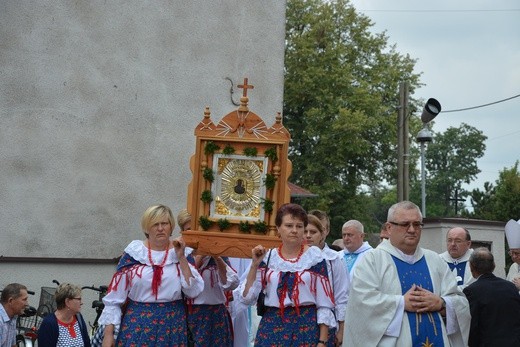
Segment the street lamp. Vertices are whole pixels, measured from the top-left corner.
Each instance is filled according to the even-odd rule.
[[[419,132],[415,140],[420,143],[421,151],[421,191],[422,213],[423,218],[426,217],[426,200],[425,183],[426,179],[425,160],[425,147],[426,143],[432,141],[432,135],[428,127],[428,123],[434,119],[438,114],[441,110],[441,106],[439,102],[434,98],[430,98],[425,105],[422,112],[421,119],[423,123],[423,128]]]

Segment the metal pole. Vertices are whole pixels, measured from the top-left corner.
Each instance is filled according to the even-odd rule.
[[[407,115],[408,111],[408,83],[405,82],[400,83],[399,96],[399,105],[397,125],[397,178],[397,197],[398,201],[408,200],[409,184],[409,172],[408,174],[409,167],[408,154],[409,149],[408,128],[408,119]]]
[[[422,211],[422,215],[424,219],[426,216],[426,198],[425,183],[426,179],[425,164],[425,142],[421,142],[420,146],[421,148],[421,191]]]
[[[409,84],[406,82],[404,82],[403,91],[403,99],[402,103],[403,113],[403,173],[403,200],[409,200],[410,183],[409,174],[409,155],[410,150],[409,129],[409,113],[408,109],[409,89]]]

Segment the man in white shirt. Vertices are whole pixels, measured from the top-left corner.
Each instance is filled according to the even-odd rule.
[[[345,247],[343,251],[344,253],[344,257],[348,272],[350,276],[350,282],[352,283],[353,274],[355,270],[356,265],[366,253],[368,251],[372,249],[368,242],[364,240],[365,233],[363,225],[358,220],[349,220],[342,226],[342,234],[343,242]]]
[[[23,314],[25,309],[28,305],[28,293],[26,287],[17,283],[13,283],[7,285],[2,291],[0,302],[0,347],[12,347],[16,346],[16,324],[17,316]]]
[[[469,232],[467,229],[460,227],[456,227],[449,230],[446,237],[447,249],[444,253],[440,254],[441,258],[446,261],[449,267],[455,275],[457,279],[457,283],[460,289],[462,290],[468,285],[477,280],[472,276],[469,265],[469,259],[474,250],[471,247],[471,237]]]

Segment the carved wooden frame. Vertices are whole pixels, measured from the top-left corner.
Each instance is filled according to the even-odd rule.
[[[191,157],[190,166],[193,176],[188,188],[187,208],[192,217],[192,230],[181,232],[188,246],[196,248],[198,254],[240,257],[251,257],[251,249],[258,244],[271,248],[278,246],[280,242],[275,224],[275,214],[279,206],[290,201],[290,192],[287,181],[293,167],[288,158],[288,150],[290,135],[281,122],[281,115],[277,114],[275,123],[269,129],[262,119],[248,108],[247,90],[254,88],[245,81],[239,87],[244,89],[238,109],[226,114],[216,126],[211,119],[209,107],[205,108],[203,120],[195,127],[196,145],[195,154]],[[229,218],[217,218],[215,212],[215,189],[214,172],[216,158],[227,158],[247,161],[247,157],[260,162],[261,157],[268,167],[262,173],[263,194],[261,206],[256,206],[255,212],[240,218],[238,212],[230,209]],[[251,223],[251,231],[245,233],[244,229]],[[257,231],[254,225],[260,230],[265,226],[265,232]],[[259,216],[257,221],[253,223],[253,216]]]

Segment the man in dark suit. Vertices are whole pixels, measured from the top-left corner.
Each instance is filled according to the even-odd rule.
[[[492,273],[495,267],[493,255],[487,248],[479,248],[474,251],[469,260],[471,273],[478,280],[467,286],[463,291],[469,301],[471,316],[471,323],[469,339],[469,347],[480,346],[520,346],[520,294],[513,283],[497,277]]]

